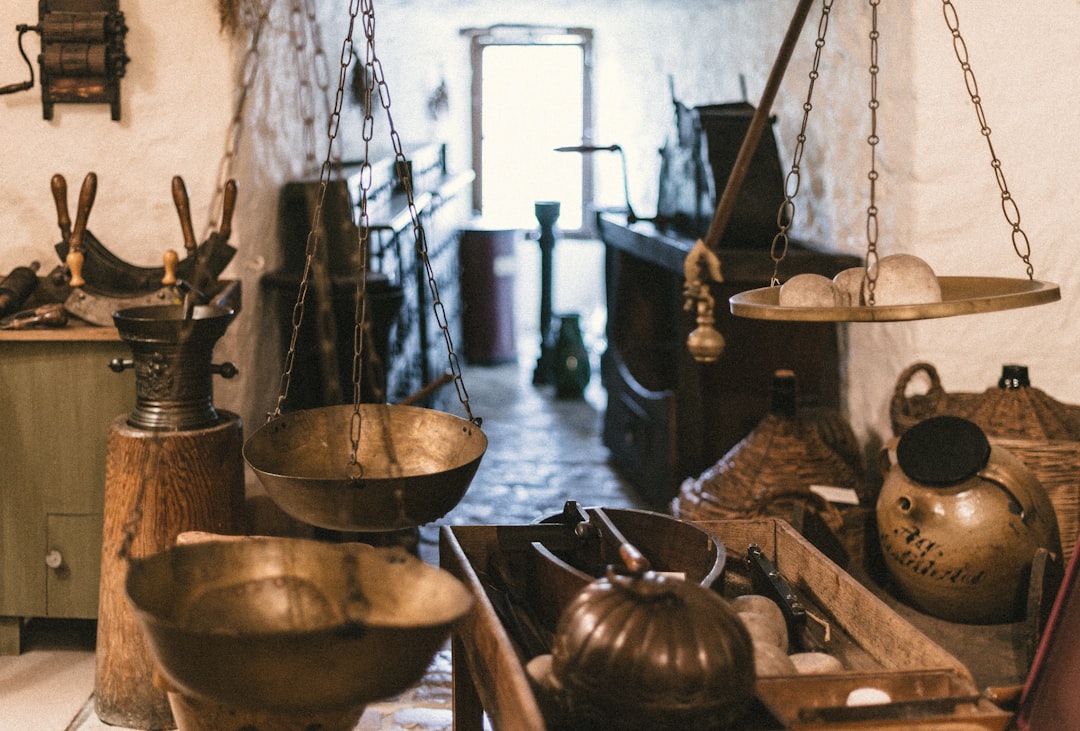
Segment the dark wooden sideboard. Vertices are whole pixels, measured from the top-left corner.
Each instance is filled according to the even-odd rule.
[[[598,229],[605,246],[605,272],[607,315],[607,348],[601,359],[601,378],[608,395],[603,424],[603,442],[610,451],[611,462],[649,503],[664,509],[685,478],[698,476],[747,435],[768,411],[773,372],[781,367],[796,371],[801,404],[838,408],[840,395],[838,328],[830,323],[788,323],[737,318],[730,314],[727,301],[732,294],[768,285],[774,267],[767,248],[721,250],[723,282],[712,287],[716,303],[716,326],[726,340],[726,348],[716,363],[698,364],[686,350],[686,337],[696,325],[693,313],[683,310],[683,262],[695,240],[662,231],[650,222],[627,223],[623,213],[599,213]],[[857,256],[824,254],[794,243],[782,265],[781,277],[811,271],[830,277],[842,269],[862,264]]]

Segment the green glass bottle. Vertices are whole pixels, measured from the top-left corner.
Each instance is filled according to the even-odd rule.
[[[559,314],[559,328],[555,346],[553,366],[556,397],[564,399],[582,399],[591,376],[591,370],[588,351],[585,345],[580,326],[580,315],[576,313]]]

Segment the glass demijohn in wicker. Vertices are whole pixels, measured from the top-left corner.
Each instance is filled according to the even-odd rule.
[[[849,425],[837,414],[826,420],[799,415],[796,405],[797,380],[793,371],[780,369],[774,374],[771,410],[749,434],[698,477],[685,480],[672,504],[673,515],[690,520],[709,520],[767,515],[787,517],[792,502],[802,502],[815,509],[834,533],[841,528],[842,520],[838,512],[810,489],[813,484],[861,490],[863,485],[858,464],[858,447]]]

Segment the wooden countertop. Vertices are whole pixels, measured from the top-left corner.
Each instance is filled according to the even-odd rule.
[[[0,330],[0,342],[122,342],[116,328],[81,324],[55,328],[35,328],[20,330]]]

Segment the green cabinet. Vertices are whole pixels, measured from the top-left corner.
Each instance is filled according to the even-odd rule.
[[[118,375],[107,367],[113,357],[130,357],[129,349],[112,328],[73,327],[46,331],[0,332],[0,422],[3,426],[0,465],[0,654],[18,654],[22,621],[29,617],[96,618],[97,612],[107,435],[112,419],[133,409],[135,398],[134,376],[130,370]]]

